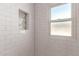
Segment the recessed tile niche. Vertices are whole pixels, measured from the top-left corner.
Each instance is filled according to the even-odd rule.
[[[28,13],[27,13],[24,11],[20,9],[19,10],[19,28],[21,32],[25,32],[28,28],[27,29],[28,25],[27,23],[28,23],[27,19],[28,21]]]

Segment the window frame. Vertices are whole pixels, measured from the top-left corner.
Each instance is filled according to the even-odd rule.
[[[56,39],[65,39],[66,40],[68,39],[70,40],[70,39],[76,39],[76,36],[77,36],[77,28],[76,27],[77,27],[76,21],[77,22],[77,19],[75,18],[75,12],[74,11],[75,6],[74,3],[71,3],[71,12],[72,14],[71,14],[71,22],[72,22],[72,25],[71,25],[71,36],[51,35],[51,32],[50,31],[51,31],[51,8],[59,6],[59,5],[62,5],[67,3],[57,3],[56,5],[53,6],[53,5],[50,5],[48,9],[49,10],[49,13],[48,14],[49,14],[49,18],[48,18],[49,20],[48,21],[50,22],[48,24],[49,24],[49,38],[52,39],[56,38]],[[75,19],[76,19],[76,20]]]

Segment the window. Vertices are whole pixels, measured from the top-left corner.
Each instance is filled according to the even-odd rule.
[[[61,4],[63,5],[59,5],[55,7],[51,8],[51,30],[50,28],[51,32],[50,30],[51,33],[49,34],[53,35],[64,36],[71,36],[71,27],[72,23],[71,18],[71,4]]]

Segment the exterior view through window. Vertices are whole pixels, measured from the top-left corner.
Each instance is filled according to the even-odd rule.
[[[61,4],[63,5],[59,5],[51,8],[51,30],[50,28],[51,32],[50,30],[51,33],[49,34],[53,35],[64,36],[71,36],[71,23],[72,25],[71,16],[71,4]]]

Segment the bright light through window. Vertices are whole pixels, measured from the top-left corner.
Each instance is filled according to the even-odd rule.
[[[71,36],[71,22],[72,24],[71,19],[71,4],[64,4],[62,5],[61,5],[51,8],[51,35],[56,35],[67,36]]]

